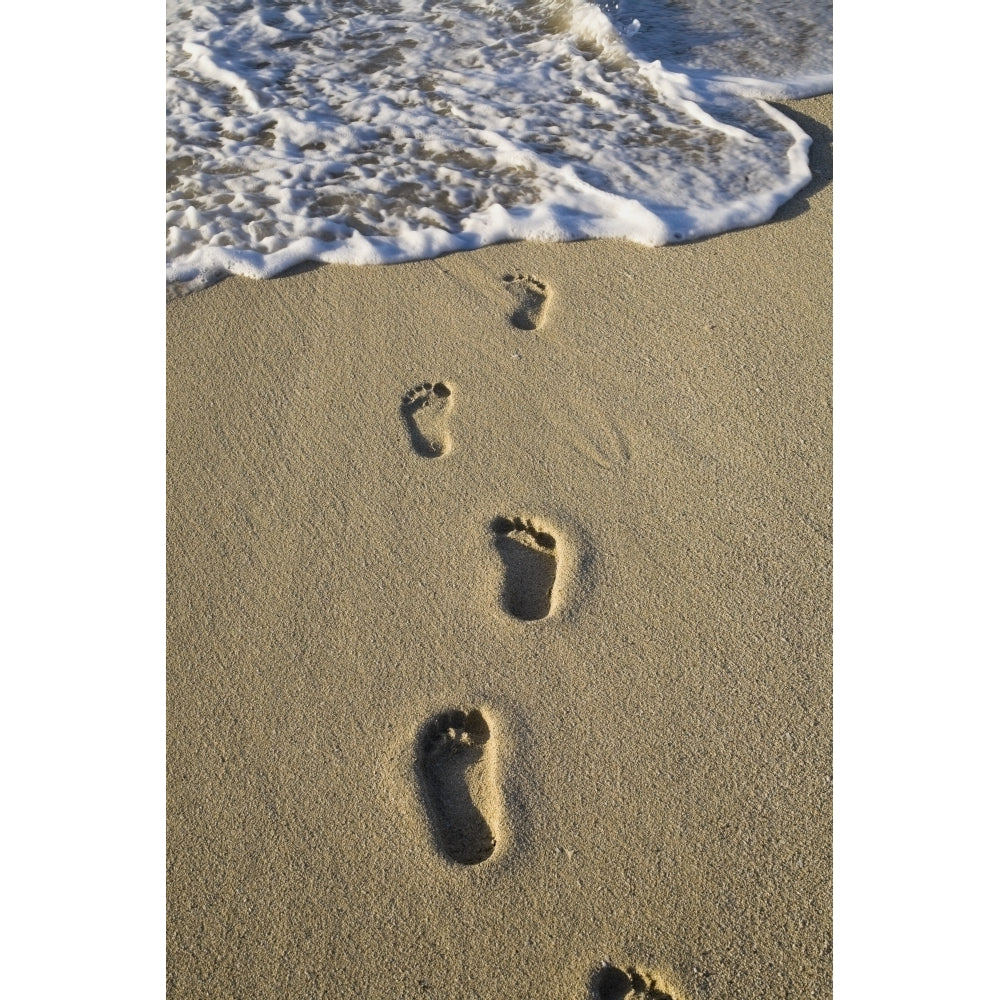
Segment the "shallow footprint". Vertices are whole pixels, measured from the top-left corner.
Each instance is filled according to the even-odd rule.
[[[511,323],[517,328],[525,330],[534,330],[542,325],[548,300],[548,292],[544,283],[531,276],[518,274],[507,274],[502,278],[515,298],[515,308],[510,318]]]
[[[492,748],[488,746],[491,735],[489,726],[481,711],[474,709],[467,713],[459,710],[445,712],[431,720],[423,731],[418,752],[418,763],[432,823],[441,848],[452,860],[467,865],[479,864],[491,856],[496,846],[494,830],[499,804]]]
[[[502,600],[505,608],[512,616],[522,620],[537,620],[547,616],[551,608],[552,594],[557,572],[556,539],[552,534],[537,529],[530,520],[499,516],[489,525],[496,536],[495,541],[505,567],[505,575]]]
[[[594,975],[593,992],[599,1000],[683,1000],[681,994],[657,979],[653,974],[633,968],[622,969],[606,964]]]
[[[414,450],[424,458],[441,458],[451,450],[451,435],[448,429],[448,417],[453,405],[453,391],[446,383],[440,381],[433,383],[425,382],[409,390],[403,397],[401,408],[402,417],[409,433]]]

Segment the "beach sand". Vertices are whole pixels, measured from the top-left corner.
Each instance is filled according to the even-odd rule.
[[[620,241],[513,243],[401,266],[310,266],[271,281],[232,279],[168,303],[168,997],[214,1000],[377,998],[564,1000],[634,996],[766,1000],[831,996],[831,391],[832,97],[779,104],[813,136],[813,183],[765,226],[655,250]]]

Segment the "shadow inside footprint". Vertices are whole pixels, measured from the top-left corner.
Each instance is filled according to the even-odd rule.
[[[491,529],[495,534],[495,542],[505,567],[502,601],[505,608],[512,616],[522,620],[538,620],[549,615],[557,570],[556,540],[553,535],[535,528],[531,521],[499,516],[491,522]]]
[[[542,325],[548,295],[545,284],[533,277],[519,274],[507,274],[502,278],[515,298],[515,308],[510,318],[511,323],[517,328],[525,330],[533,330]]]
[[[434,383],[426,382],[411,389],[402,398],[401,413],[414,449],[418,455],[427,458],[439,458],[451,450],[451,437],[447,424],[447,419],[453,404],[452,390],[446,383],[439,381]]]
[[[490,735],[489,725],[479,710],[446,712],[434,718],[425,728],[419,744],[418,761],[432,823],[442,851],[454,861],[467,865],[479,864],[491,856],[496,846],[496,838],[486,816],[496,804],[495,778],[490,761],[484,760]]]
[[[623,970],[614,966],[606,965],[596,972],[591,983],[593,995],[599,1000],[681,1000],[680,996],[671,992],[651,976],[632,968]]]

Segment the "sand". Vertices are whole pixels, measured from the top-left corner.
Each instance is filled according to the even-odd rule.
[[[651,249],[621,241],[509,244],[393,267],[307,267],[265,283],[233,278],[168,304],[168,997],[174,998],[401,998],[511,1000],[600,997],[797,998],[831,996],[831,97],[781,105],[813,136],[814,181],[767,225],[682,246]]]

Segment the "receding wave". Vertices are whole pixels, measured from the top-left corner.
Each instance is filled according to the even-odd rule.
[[[832,88],[832,0],[599,0],[599,4],[638,57],[650,61],[657,60],[702,82],[748,97],[797,98],[829,92]]]
[[[610,14],[586,0],[382,0],[243,2],[168,0],[167,175],[167,275],[170,282],[203,283],[228,272],[266,278],[304,260],[353,263],[396,262],[512,239],[566,240],[614,235],[656,246],[762,222],[809,179],[806,135],[737,81],[743,70],[715,76],[642,51],[641,18],[620,24],[625,0]],[[796,79],[812,76],[812,63],[800,61]],[[654,23],[646,41],[661,37]]]

